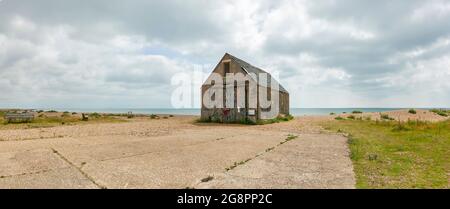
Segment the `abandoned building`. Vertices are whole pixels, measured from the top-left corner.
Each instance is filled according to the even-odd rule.
[[[229,123],[247,121],[255,122],[261,119],[271,119],[281,115],[289,115],[289,94],[287,90],[276,81],[272,77],[269,73],[238,58],[226,53],[214,69],[211,74],[201,87],[202,99],[201,120],[219,122]],[[226,78],[236,74],[248,75],[246,77],[245,84],[239,84],[235,81],[233,84],[227,83]],[[268,91],[263,94],[268,102],[272,102],[269,108],[260,104],[261,89]],[[204,100],[214,100],[218,98],[223,100],[223,106],[216,106],[206,105],[208,101]],[[223,88],[223,90],[211,93],[212,88]],[[213,75],[220,75],[222,81],[215,79]],[[260,79],[261,74],[268,76],[266,80]],[[217,81],[223,82],[220,85],[216,85]],[[241,91],[237,90],[240,86],[243,90]],[[222,95],[218,97],[217,92]],[[241,101],[242,106],[237,103]]]

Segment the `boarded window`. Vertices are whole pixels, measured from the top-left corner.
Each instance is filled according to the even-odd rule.
[[[229,62],[225,62],[224,65],[224,69],[225,75],[228,73],[230,73],[230,63]]]
[[[245,81],[245,109],[248,109],[249,107],[249,81]]]
[[[234,107],[237,108],[238,108],[237,105],[237,95],[238,97],[237,92],[237,81],[234,81],[234,96],[233,94],[234,100]]]

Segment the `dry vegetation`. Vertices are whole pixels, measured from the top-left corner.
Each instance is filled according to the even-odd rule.
[[[39,128],[52,127],[64,125],[88,124],[97,123],[103,123],[126,122],[125,117],[121,115],[108,114],[90,113],[88,121],[83,121],[80,113],[60,112],[55,111],[51,110],[52,111],[39,111],[35,113],[35,117],[32,122],[16,123],[8,123],[4,120],[4,116],[6,113],[6,111],[0,111],[0,129],[20,129]]]
[[[239,121],[234,122],[234,124],[256,125],[264,125],[283,122],[289,121],[294,119],[295,118],[291,115],[279,115],[275,118],[271,119],[260,119],[255,122],[248,119],[243,119]],[[218,119],[211,118],[207,120],[203,120],[199,119],[195,121],[198,123],[223,123],[218,120]]]
[[[357,188],[450,188],[449,182],[450,166],[450,120],[438,122],[410,121],[403,122],[386,119],[382,121],[360,120],[346,120],[342,119],[322,123],[326,129],[336,132],[344,133],[348,136],[352,159],[357,180]]]

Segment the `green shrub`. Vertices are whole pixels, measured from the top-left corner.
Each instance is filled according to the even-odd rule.
[[[386,120],[395,120],[388,115],[388,114],[380,114],[380,118]]]
[[[258,120],[256,124],[260,125],[276,123],[282,122],[289,121],[295,118],[291,115],[280,115],[275,118],[266,120]]]
[[[102,116],[98,113],[95,112],[90,114],[89,113],[89,117],[94,118],[98,118]]]
[[[430,111],[437,114],[441,116],[447,117],[449,113],[449,112],[448,110],[438,109],[434,109],[430,110]]]
[[[356,110],[352,111],[353,114],[362,114],[362,111]]]
[[[355,116],[354,115],[350,115],[346,118],[354,120],[355,118]]]
[[[415,109],[409,109],[408,113],[412,114],[416,114],[417,113]]]
[[[345,119],[340,116],[337,117],[335,117],[335,120],[343,120]]]
[[[275,118],[279,121],[288,121],[293,119],[294,117],[291,115],[280,115]]]
[[[240,120],[240,124],[252,125],[256,125],[257,124],[253,121],[247,118],[242,119]]]
[[[335,113],[333,112],[331,112],[330,115],[335,115]]]

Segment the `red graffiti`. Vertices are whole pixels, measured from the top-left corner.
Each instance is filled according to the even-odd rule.
[[[223,109],[223,114],[224,116],[228,116],[229,112],[230,114],[230,109]]]

